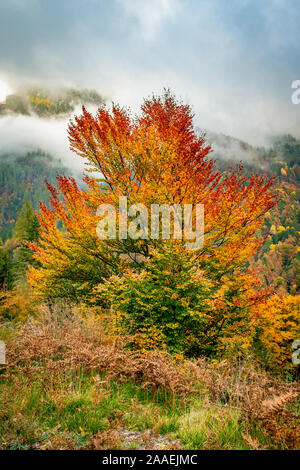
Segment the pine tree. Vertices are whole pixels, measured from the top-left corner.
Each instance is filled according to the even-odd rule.
[[[13,232],[13,236],[18,242],[17,248],[14,250],[13,257],[13,268],[14,282],[15,284],[24,281],[26,272],[29,265],[37,266],[37,262],[33,259],[31,250],[23,242],[36,242],[39,237],[39,222],[27,198],[26,198],[20,212]]]
[[[9,287],[10,281],[10,277],[11,265],[9,253],[5,246],[4,246],[1,237],[0,240],[0,290],[6,289]]]

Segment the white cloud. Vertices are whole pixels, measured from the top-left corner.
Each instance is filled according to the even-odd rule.
[[[153,0],[149,1],[145,0],[116,0],[124,9],[126,16],[135,18],[138,22],[144,39],[151,40],[155,38],[157,31],[161,24],[165,19],[169,19],[175,16],[179,10],[182,3],[178,0]]]
[[[6,96],[11,93],[12,93],[12,89],[10,86],[10,85],[0,78],[0,103],[5,101]]]
[[[70,151],[67,132],[68,124],[70,118],[56,119],[55,118],[47,119],[39,118],[34,116],[11,115],[0,118],[0,156],[12,154],[23,155],[29,151],[40,149],[49,153],[55,158],[60,159],[66,167],[70,168],[76,171],[83,169],[84,161],[79,157]],[[96,112],[96,107],[92,106],[87,108],[92,112]],[[79,107],[74,114],[80,114]]]
[[[90,0],[39,2],[35,0],[13,0],[14,4],[31,5],[36,2],[35,8],[28,8],[21,13],[0,1],[0,41],[7,46],[0,51],[0,79],[10,83],[15,88],[35,83],[44,86],[71,86],[92,88],[137,112],[143,97],[169,86],[176,95],[193,105],[196,114],[195,121],[198,126],[238,137],[256,145],[262,145],[270,135],[287,132],[300,136],[300,107],[291,104],[291,83],[299,77],[299,18],[300,12],[296,0],[231,0],[113,0]],[[15,26],[12,34],[11,23]]]

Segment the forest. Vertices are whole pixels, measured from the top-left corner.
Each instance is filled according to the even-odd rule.
[[[195,128],[193,110],[167,90],[144,100],[138,117],[114,103],[110,110],[100,95],[93,91],[64,90],[60,95],[31,88],[26,92],[9,96],[0,109],[0,117],[12,113],[27,115],[35,114],[44,119],[74,111],[76,105],[83,105],[81,114],[70,120],[68,131],[70,148],[85,165],[84,178],[41,149],[18,155],[1,155],[0,161],[0,337],[6,344],[8,364],[0,367],[0,448],[8,449],[298,449],[299,443],[298,364],[292,360],[293,342],[299,339],[300,293],[300,141],[291,135],[276,136],[270,147],[252,147],[240,141],[250,158],[224,155]],[[99,239],[96,233],[98,205],[107,204],[117,207],[119,195],[126,195],[132,204],[204,204],[205,235],[203,247],[195,251],[184,250],[184,239]],[[84,105],[91,103],[98,106],[97,114],[90,113]]]

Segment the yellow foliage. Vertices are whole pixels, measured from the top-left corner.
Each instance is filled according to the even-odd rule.
[[[254,320],[261,330],[260,338],[262,343],[272,354],[277,364],[288,368],[292,366],[291,360],[292,354],[292,342],[300,338],[299,319],[300,321],[300,295],[293,296],[291,295],[284,296],[274,295],[265,302],[255,307],[255,312],[253,311]]]
[[[20,289],[16,288],[10,291],[0,291],[0,318],[4,318],[13,321],[22,322],[28,319],[28,317],[35,315],[36,311],[36,307],[32,297],[28,289]]]
[[[133,335],[131,339],[131,342],[134,348],[135,348],[141,352],[146,352],[147,350],[151,350],[156,349],[165,350],[166,346],[163,333],[155,325],[148,328],[141,328],[139,332]]]

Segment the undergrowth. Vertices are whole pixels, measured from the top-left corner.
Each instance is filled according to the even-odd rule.
[[[226,449],[299,449],[299,434],[297,408],[297,382],[289,383],[262,370],[249,359],[233,363],[229,361],[188,360],[159,351],[129,351],[124,348],[121,341],[106,334],[97,316],[84,319],[78,315],[64,316],[50,314],[48,309],[39,320],[31,320],[20,326],[3,325],[0,330],[7,347],[7,365],[0,370],[0,448],[5,449]]]

